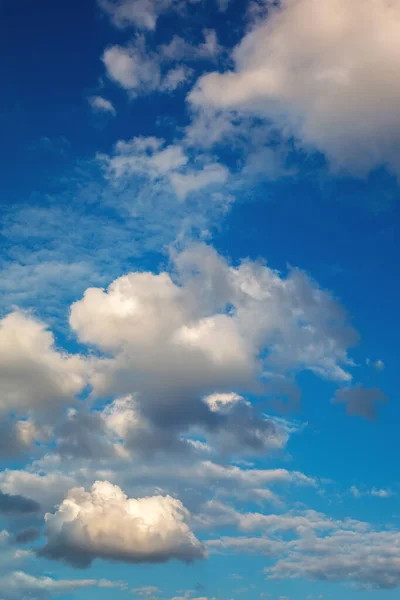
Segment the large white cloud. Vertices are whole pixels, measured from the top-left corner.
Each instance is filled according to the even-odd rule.
[[[188,561],[204,558],[205,552],[203,545],[198,541],[186,523],[189,514],[180,501],[168,496],[158,496],[136,499],[127,497],[119,487],[105,481],[94,483],[90,492],[86,492],[82,487],[72,489],[55,514],[47,513],[45,531],[47,543],[40,553],[52,559],[62,559],[76,566],[88,567],[95,558],[102,558],[127,562],[163,562],[173,559]]]
[[[135,395],[133,410],[139,415],[142,426],[141,444],[164,439],[161,445],[173,445],[176,436],[199,426],[215,432],[226,427],[225,447],[234,445],[241,439],[242,444],[265,450],[273,439],[280,439],[273,424],[256,415],[255,410],[244,400],[222,410],[211,409],[204,397],[213,393],[236,393],[246,391],[265,394],[274,392],[273,381],[284,382],[284,374],[306,369],[340,383],[352,379],[346,367],[352,365],[346,352],[356,337],[345,312],[330,294],[322,290],[302,272],[292,271],[285,277],[258,262],[247,261],[234,268],[210,247],[199,245],[173,256],[172,271],[157,274],[142,272],[131,273],[113,282],[107,290],[91,288],[71,307],[70,324],[82,342],[96,346],[111,357],[101,362],[101,371],[94,379],[95,392],[99,394]],[[158,427],[158,435],[149,435],[148,425]]]
[[[398,1],[374,0],[282,0],[278,3],[266,2],[266,16],[258,19],[233,52],[234,69],[221,74],[216,72],[201,76],[189,99],[198,106],[250,112],[275,121],[287,134],[296,136],[306,147],[323,151],[335,167],[342,167],[362,174],[379,165],[387,163],[398,172],[400,168],[400,113],[398,109],[400,98],[400,86],[397,75],[400,67],[400,5]]]

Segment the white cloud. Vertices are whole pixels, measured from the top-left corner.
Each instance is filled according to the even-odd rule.
[[[125,180],[133,175],[137,175],[151,181],[165,183],[178,198],[182,200],[188,196],[206,188],[214,188],[218,191],[227,181],[229,177],[229,172],[227,168],[217,163],[209,163],[202,161],[200,155],[197,161],[191,162],[184,146],[178,143],[166,145],[163,139],[152,137],[136,137],[129,141],[119,141],[115,146],[113,155],[99,155],[98,159],[102,161],[107,171],[109,177],[117,181]]]
[[[133,26],[146,30],[153,30],[155,29],[158,16],[165,11],[171,8],[175,0],[117,0],[116,2],[112,0],[98,0],[99,5],[110,17],[114,25],[121,28]]]
[[[103,159],[108,169],[109,174],[118,179],[132,174],[136,174],[149,177],[151,179],[158,179],[168,175],[172,172],[183,167],[188,163],[188,159],[182,146],[177,144],[171,144],[166,146],[163,139],[152,137],[137,137],[127,141],[119,141],[115,146],[114,156],[109,157],[100,154],[100,159]]]
[[[94,483],[90,492],[86,492],[82,487],[72,489],[55,514],[47,513],[45,531],[47,543],[40,553],[52,559],[62,559],[76,566],[89,566],[95,558],[104,558],[126,562],[164,562],[173,558],[189,562],[196,559],[204,558],[205,550],[186,524],[189,514],[180,501],[168,496],[158,496],[136,499],[127,497],[119,487],[104,481]]]
[[[161,59],[168,61],[185,61],[185,63],[196,60],[206,59],[211,60],[217,58],[222,51],[222,48],[219,44],[215,30],[203,30],[204,42],[196,46],[192,44],[180,36],[175,34],[168,43],[160,46],[158,52]]]
[[[385,365],[383,361],[380,359],[379,359],[373,363],[374,368],[378,370],[379,371],[383,371],[385,369]]]
[[[362,588],[388,589],[400,586],[400,533],[396,530],[374,528],[367,523],[350,519],[336,520],[314,511],[306,511],[302,513],[292,512],[280,515],[239,515],[233,510],[227,510],[227,517],[241,527],[262,530],[265,526],[265,533],[258,537],[226,537],[207,541],[210,552],[261,553],[277,561],[264,569],[268,579],[306,579],[333,582],[338,581],[356,584]]]
[[[42,473],[32,472],[25,470],[14,470],[6,469],[0,473],[0,487],[3,493],[14,495],[23,495],[28,497],[37,502],[43,510],[50,510],[64,499],[68,490],[75,485],[75,480],[68,475],[58,472]]]
[[[183,84],[189,80],[193,73],[191,69],[185,66],[181,65],[173,68],[167,71],[162,82],[160,86],[161,91],[171,92],[175,90]]]
[[[161,591],[158,587],[149,585],[151,586],[143,586],[136,588],[131,589],[131,592],[137,596],[142,597],[151,597],[161,593]]]
[[[21,571],[16,571],[8,575],[0,576],[0,580],[1,598],[5,600],[19,600],[22,598],[28,598],[34,600],[46,600],[51,598],[55,595],[60,595],[72,592],[76,590],[91,587],[122,587],[121,582],[113,582],[105,580],[84,579],[68,580],[58,580],[48,577],[37,577]]]
[[[172,173],[170,180],[178,196],[183,199],[190,193],[217,184],[223,184],[227,181],[229,174],[228,169],[222,165],[218,164],[208,164],[200,171],[189,173]]]
[[[160,84],[160,77],[159,66],[152,58],[147,56],[141,51],[139,47],[124,48],[120,46],[113,46],[104,51],[102,59],[106,69],[108,77],[116,82],[125,89],[134,92],[139,92],[143,90],[149,91],[157,89]]]
[[[116,45],[108,47],[103,53],[102,60],[106,69],[107,76],[127,91],[131,97],[141,94],[147,94],[156,91],[170,93],[189,81],[193,74],[193,70],[188,63],[204,60],[214,60],[220,54],[221,50],[214,30],[204,30],[204,42],[195,46],[178,36],[174,36],[169,43],[150,49],[146,44],[146,37],[138,36],[133,42],[125,46]],[[99,109],[105,109],[103,98],[95,99]]]
[[[354,485],[350,487],[350,492],[354,498],[359,498],[369,496],[385,499],[383,498],[389,498],[393,496],[394,492],[389,489],[381,489],[375,488],[364,490],[366,489],[361,489]]]
[[[88,100],[91,107],[94,112],[104,112],[112,114],[114,116],[116,115],[116,111],[112,103],[108,100],[100,96],[91,96]]]
[[[316,149],[326,154],[334,167],[348,169],[358,174],[363,174],[379,165],[388,164],[398,172],[399,168],[400,118],[398,108],[400,100],[400,88],[396,74],[400,67],[400,8],[397,2],[382,0],[355,0],[350,3],[345,0],[284,0],[279,3],[267,3],[267,16],[257,18],[252,28],[233,51],[234,69],[221,74],[216,72],[202,76],[190,96],[190,101],[199,106],[243,111],[273,120],[290,135],[294,135],[307,148]]]
[[[351,375],[343,368],[351,364],[346,351],[356,338],[346,314],[337,302],[300,271],[292,271],[285,278],[262,264],[246,261],[234,269],[210,247],[199,245],[172,256],[174,264],[171,273],[134,272],[114,281],[107,290],[89,288],[81,300],[71,306],[70,324],[82,343],[94,345],[111,356],[101,362],[99,371],[93,379],[96,394],[135,395],[135,409],[144,428],[134,431],[144,445],[147,438],[153,444],[159,440],[174,446],[179,441],[179,433],[200,427],[217,438],[224,448],[244,445],[249,450],[283,447],[287,434],[274,423],[257,415],[253,408],[244,401],[226,411],[213,411],[202,399],[211,393],[235,393],[244,390],[254,393],[267,393],[276,376],[284,380],[285,373],[307,369],[324,377],[341,382],[351,380]],[[175,161],[177,156],[173,152],[158,163],[158,169]],[[158,435],[149,435],[149,429],[156,426]]]
[[[127,91],[131,97],[156,91],[163,92],[172,92],[190,79],[192,72],[189,67],[177,64],[171,68],[162,69],[163,59],[161,55],[147,51],[140,39],[135,44],[127,47],[113,46],[105,50],[102,58],[108,77]]]
[[[54,336],[43,323],[21,312],[14,312],[3,318],[0,322],[0,409],[3,414],[11,410],[22,416],[28,415],[33,411],[38,413],[58,411],[65,403],[73,402],[76,395],[83,390],[86,382],[85,363],[78,355],[70,355],[55,348]]]

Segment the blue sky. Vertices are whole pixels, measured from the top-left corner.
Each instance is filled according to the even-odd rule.
[[[399,408],[397,370],[399,269],[398,259],[400,144],[400,89],[396,75],[400,66],[400,3],[377,0],[296,0],[239,2],[235,0],[71,0],[67,2],[0,0],[1,93],[0,318],[0,600],[99,599],[112,597],[167,600],[345,600],[397,598],[400,585],[400,490],[397,474]]]

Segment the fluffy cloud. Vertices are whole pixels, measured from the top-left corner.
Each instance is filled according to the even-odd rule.
[[[160,74],[159,65],[150,57],[145,55],[140,49],[135,47],[125,48],[118,46],[112,46],[104,52],[102,59],[106,69],[108,77],[116,82],[122,87],[127,90],[136,92],[143,91],[149,92],[157,89],[160,85]]]
[[[106,482],[96,482],[89,493],[82,488],[72,489],[55,514],[46,514],[45,534],[47,538],[47,545],[41,550],[41,554],[53,559],[62,559],[75,566],[88,567],[95,558],[103,558],[127,562],[164,562],[174,558],[188,562],[205,557],[205,550],[186,524],[189,514],[180,501],[170,497],[157,496],[137,499],[128,498],[119,487]]]
[[[267,2],[267,14],[257,18],[251,29],[233,51],[234,70],[223,73],[211,73],[201,77],[189,98],[197,106],[248,112],[272,120],[290,134],[294,135],[306,147],[319,150],[325,154],[335,167],[349,169],[358,174],[362,174],[382,164],[388,164],[399,172],[400,118],[399,114],[400,88],[396,74],[400,67],[400,8],[397,2],[382,0],[355,0],[350,3],[345,0],[283,0],[278,3]]]
[[[284,277],[260,263],[247,261],[233,268],[210,247],[199,245],[173,256],[173,270],[157,274],[143,272],[131,273],[113,282],[107,290],[91,288],[71,308],[70,323],[81,342],[96,346],[111,357],[101,362],[101,370],[93,380],[96,394],[131,395],[131,419],[136,423],[131,432],[141,444],[150,443],[173,447],[179,435],[200,427],[220,443],[222,448],[241,446],[260,451],[284,446],[285,433],[269,420],[264,418],[246,401],[226,404],[224,409],[212,407],[203,399],[211,393],[237,393],[244,390],[256,393],[272,393],[281,386],[286,373],[305,369],[341,383],[352,379],[345,367],[351,364],[346,351],[356,338],[345,312],[337,302],[301,272],[293,271]],[[158,170],[183,159],[180,152],[173,152],[157,160]]]
[[[169,43],[149,48],[146,44],[146,37],[139,36],[127,46],[116,45],[108,47],[103,54],[102,59],[108,77],[128,92],[131,98],[141,94],[147,94],[153,92],[171,93],[184,84],[190,82],[194,72],[190,64],[200,61],[214,61],[221,51],[215,31],[211,30],[203,30],[204,42],[195,46],[178,36],[174,36]],[[91,98],[93,108],[100,110],[109,110],[113,106],[107,101],[100,97]]]
[[[64,499],[67,492],[75,483],[74,479],[67,475],[57,472],[46,473],[40,472],[33,472],[22,470],[12,470],[6,469],[0,473],[0,487],[3,493],[11,495],[19,495],[27,496],[39,505],[45,510],[50,510]]]
[[[332,399],[332,403],[337,404],[345,404],[347,414],[366,418],[374,421],[376,414],[376,404],[379,402],[386,402],[386,395],[378,388],[364,388],[360,386],[344,388],[336,391],[335,397]]]
[[[349,491],[354,498],[359,498],[367,496],[370,496],[383,499],[389,498],[395,495],[394,492],[389,489],[381,489],[373,488],[368,490],[357,488],[359,487],[352,485]]]
[[[278,579],[303,578],[325,581],[345,581],[354,582],[363,587],[370,587],[380,589],[387,589],[394,588],[400,585],[400,573],[399,569],[400,553],[400,534],[395,531],[355,531],[350,528],[345,530],[339,526],[329,535],[320,537],[314,536],[306,536],[288,544],[286,548],[288,553],[287,557],[280,560],[271,568],[266,570],[269,577]]]
[[[22,313],[15,312],[3,318],[0,322],[0,409],[1,413],[12,411],[20,415],[27,415],[33,411],[39,413],[57,411],[65,402],[72,402],[76,394],[83,390],[85,383],[85,364],[79,356],[73,355],[58,351],[55,347],[54,337],[44,324]]]

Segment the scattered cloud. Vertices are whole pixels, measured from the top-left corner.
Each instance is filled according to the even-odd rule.
[[[336,391],[336,393],[332,401],[333,404],[338,404],[343,403],[346,407],[346,413],[353,416],[357,416],[366,418],[370,420],[374,420],[376,416],[376,404],[379,402],[386,402],[387,399],[384,393],[378,388],[364,388],[360,386],[358,386],[351,388],[344,388]]]
[[[379,489],[374,487],[370,489],[365,490],[353,485],[350,489],[350,493],[351,493],[353,497],[358,498],[369,496],[380,498],[388,498],[393,496],[394,492],[389,489]]]
[[[98,0],[99,7],[108,14],[115,26],[121,28],[133,26],[146,30],[153,30],[155,29],[158,16],[173,6],[175,0],[119,0],[115,1],[111,0]]]
[[[8,575],[0,576],[0,584],[2,599],[7,600],[19,600],[22,598],[28,598],[34,600],[46,600],[52,598],[58,594],[62,595],[73,592],[77,590],[92,587],[121,587],[121,582],[109,582],[105,580],[84,579],[70,580],[57,580],[50,577],[37,577],[21,571],[16,571]]]
[[[91,107],[94,112],[103,112],[108,113],[116,117],[116,110],[113,105],[110,101],[100,96],[91,96],[88,100]]]

